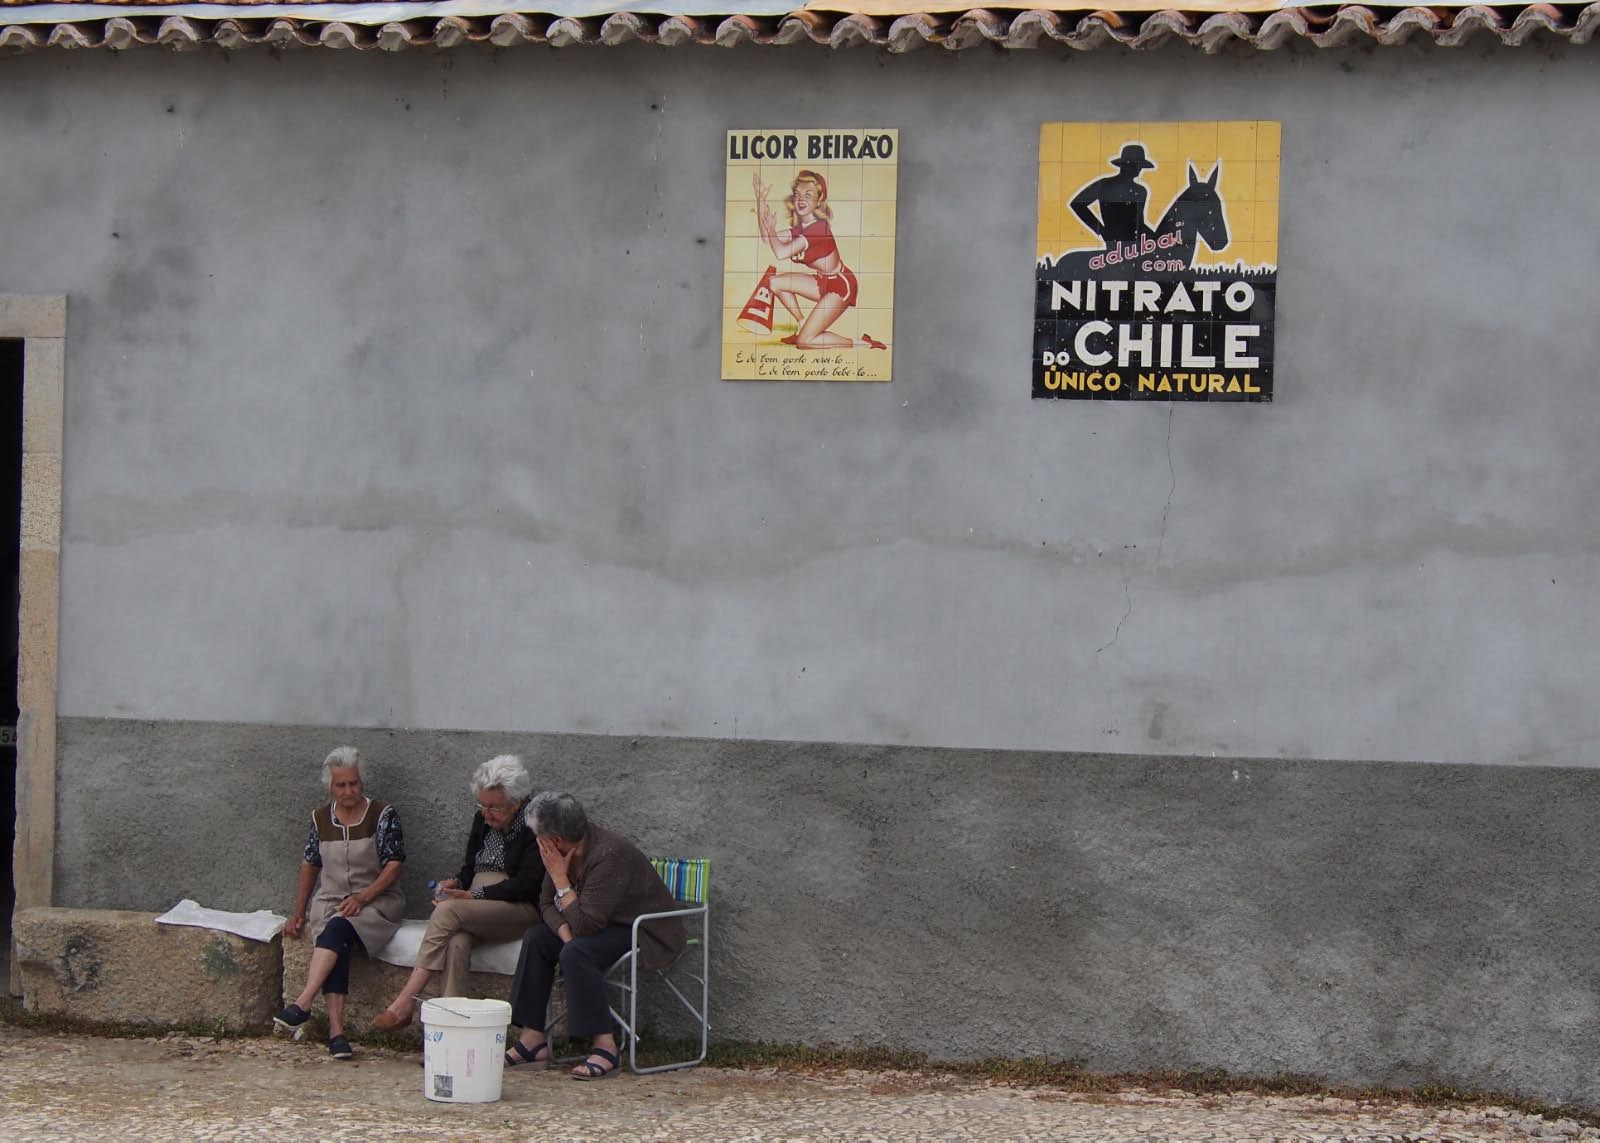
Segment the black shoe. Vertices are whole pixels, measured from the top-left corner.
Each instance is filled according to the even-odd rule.
[[[311,1014],[294,1003],[290,1003],[281,1010],[273,1019],[274,1026],[280,1030],[296,1034],[309,1019]]]
[[[351,1045],[345,1036],[341,1035],[331,1036],[328,1042],[328,1052],[334,1059],[345,1060],[353,1058],[354,1053]]]

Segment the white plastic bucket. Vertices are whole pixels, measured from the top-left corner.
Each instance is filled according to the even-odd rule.
[[[500,1100],[506,1037],[511,1015],[511,1005],[500,1000],[447,997],[425,1001],[421,1008],[424,1045],[424,1097],[433,1101],[481,1103]]]

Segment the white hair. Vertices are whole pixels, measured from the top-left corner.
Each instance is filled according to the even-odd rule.
[[[479,766],[472,777],[470,785],[471,792],[475,795],[491,789],[501,789],[513,803],[521,803],[532,790],[533,781],[519,755],[505,754],[493,758]]]
[[[321,778],[324,789],[331,787],[333,769],[355,768],[364,786],[368,780],[363,760],[358,750],[351,746],[342,746],[331,751],[324,760],[321,767]]]

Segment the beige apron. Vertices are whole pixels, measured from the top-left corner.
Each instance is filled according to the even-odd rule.
[[[377,847],[377,823],[387,804],[369,799],[366,813],[356,826],[343,826],[333,817],[331,805],[321,806],[312,816],[317,830],[322,867],[308,918],[313,938],[319,937],[340,903],[348,895],[368,889],[382,872]],[[375,956],[386,946],[403,918],[405,897],[396,883],[349,920],[360,937],[368,955]]]

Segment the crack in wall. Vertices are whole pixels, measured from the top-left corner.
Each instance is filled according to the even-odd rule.
[[[1125,610],[1117,624],[1112,637],[1107,643],[1098,648],[1095,653],[1099,654],[1115,643],[1124,624],[1130,616],[1133,608],[1129,586],[1129,581],[1132,573],[1123,576],[1122,586],[1125,597]]]

